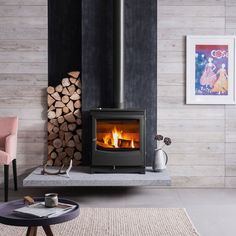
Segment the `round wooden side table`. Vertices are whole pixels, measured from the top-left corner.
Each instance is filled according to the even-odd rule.
[[[4,203],[0,205],[0,223],[8,225],[17,226],[21,226],[28,227],[26,234],[28,236],[36,236],[37,234],[37,228],[38,226],[42,226],[47,236],[53,236],[53,233],[51,229],[50,225],[59,224],[73,219],[79,216],[79,204],[74,201],[66,199],[60,198],[59,197],[59,202],[69,204],[77,206],[72,210],[71,211],[61,215],[49,218],[42,218],[36,217],[24,218],[13,213],[14,210],[20,208],[24,206],[24,201],[22,200],[17,200]],[[34,198],[35,202],[43,202],[45,198]]]

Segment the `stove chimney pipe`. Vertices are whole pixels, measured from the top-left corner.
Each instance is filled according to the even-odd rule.
[[[113,0],[113,83],[114,103],[114,107],[117,108],[123,109],[124,107],[124,0]]]

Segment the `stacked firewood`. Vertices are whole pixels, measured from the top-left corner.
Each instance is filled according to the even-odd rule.
[[[51,165],[60,166],[63,164],[65,165],[69,165],[71,158],[73,161],[73,165],[77,166],[81,163],[82,153],[82,131],[81,108],[81,81],[79,77],[80,72],[76,71],[71,71],[73,72],[68,73],[68,77],[62,79],[61,83],[55,87],[50,86],[47,88],[48,98],[48,159],[47,164]]]

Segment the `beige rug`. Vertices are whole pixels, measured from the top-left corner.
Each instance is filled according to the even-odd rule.
[[[199,235],[187,215],[185,209],[181,208],[81,208],[81,212],[79,217],[71,221],[58,225],[52,226],[52,230],[55,236],[195,236]],[[16,227],[0,224],[0,235],[5,236],[23,236],[26,232],[26,228],[22,227]],[[37,235],[41,236],[45,235],[41,227],[39,227]]]

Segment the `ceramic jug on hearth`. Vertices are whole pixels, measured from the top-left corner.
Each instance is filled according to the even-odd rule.
[[[152,168],[154,172],[160,172],[166,169],[166,167],[168,160],[168,156],[166,152],[160,148],[159,149],[155,149],[155,153],[153,163]]]

